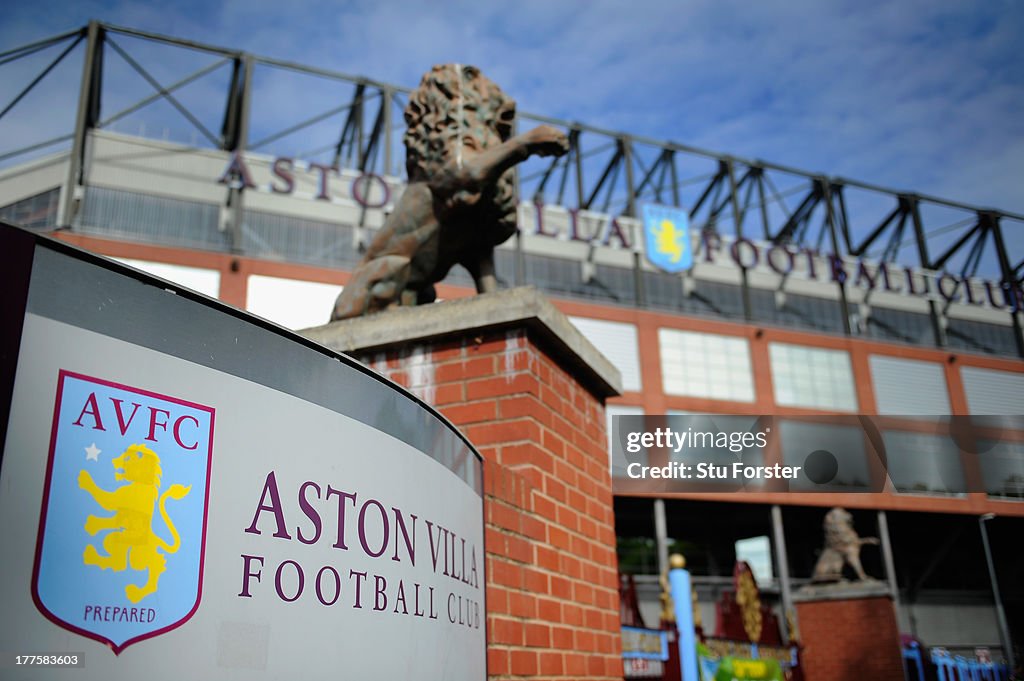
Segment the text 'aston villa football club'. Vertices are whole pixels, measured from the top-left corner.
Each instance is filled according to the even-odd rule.
[[[381,562],[375,571],[344,567],[346,553],[339,553],[339,560],[327,563],[305,559],[297,552],[295,559],[269,560],[265,555],[241,554],[241,598],[275,598],[287,604],[308,600],[326,607],[341,607],[424,619],[477,629],[482,626],[482,602],[479,563],[482,553],[472,542],[440,524],[355,491],[339,489],[328,483],[304,481],[294,490],[280,489],[275,471],[268,472],[251,521],[243,532],[278,541],[294,542],[296,547],[327,544],[340,552],[353,552]],[[394,576],[392,568],[402,565],[403,577]],[[420,571],[424,577],[409,578],[410,570]]]

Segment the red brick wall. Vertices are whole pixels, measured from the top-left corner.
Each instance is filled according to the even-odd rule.
[[[801,655],[806,681],[860,681],[867,679],[882,681],[900,681],[904,680],[895,611],[891,600],[885,596],[844,600],[825,600],[797,603],[797,610],[800,632],[804,648]]]
[[[490,334],[384,353],[365,353],[360,359],[433,404],[468,436],[484,457],[487,568],[488,666],[490,678],[555,678],[622,679],[622,669],[613,509],[603,404],[537,346],[524,329]]]

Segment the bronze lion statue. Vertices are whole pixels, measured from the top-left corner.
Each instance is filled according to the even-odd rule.
[[[460,264],[470,272],[479,293],[497,290],[494,268],[494,248],[517,230],[513,167],[531,156],[559,156],[569,151],[566,135],[546,124],[512,137],[516,103],[475,67],[455,64],[434,66],[411,95],[404,113],[407,129],[404,138],[409,185],[375,237],[336,302],[330,319],[335,320],[363,315],[397,305],[412,305],[432,302],[436,297],[433,284],[443,279],[453,265]]]

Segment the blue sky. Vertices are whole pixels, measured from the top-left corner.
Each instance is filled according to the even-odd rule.
[[[754,3],[739,0],[653,1],[555,0],[512,3],[478,2],[283,2],[266,0],[144,3],[77,0],[15,4],[7,8],[0,32],[0,51],[85,24],[90,18],[369,77],[411,87],[432,63],[474,63],[517,99],[522,110],[821,172],[1024,213],[1024,55],[1018,44],[1024,32],[1024,4],[1011,0],[973,1],[825,2],[805,0]],[[23,82],[12,69],[0,69],[4,92]],[[7,149],[25,128],[0,132],[0,148]],[[77,73],[68,69],[65,82],[77,82]]]

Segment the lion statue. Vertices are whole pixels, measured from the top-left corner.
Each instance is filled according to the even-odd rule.
[[[849,565],[860,581],[874,581],[863,570],[860,559],[861,546],[867,544],[878,545],[879,539],[872,537],[859,538],[853,527],[852,515],[843,508],[837,507],[830,510],[825,516],[824,523],[825,546],[818,559],[812,575],[812,583],[844,582],[843,573],[844,565]]]
[[[99,506],[116,514],[108,517],[89,515],[85,523],[85,530],[91,537],[101,530],[114,530],[103,539],[103,547],[108,555],[101,555],[93,544],[86,545],[83,556],[84,564],[120,572],[130,565],[133,570],[148,571],[146,583],[141,587],[134,584],[127,585],[125,591],[127,598],[134,604],[157,590],[159,577],[166,570],[166,557],[156,550],[161,549],[167,554],[174,554],[180,547],[180,537],[166,510],[166,499],[182,500],[192,489],[175,483],[159,496],[161,473],[159,456],[145,445],[132,444],[118,457],[112,460],[116,480],[129,482],[111,491],[106,491],[97,485],[87,470],[81,470],[78,479],[79,487],[89,493]],[[158,496],[160,513],[174,540],[169,545],[153,531],[152,521]]]
[[[517,230],[513,167],[531,156],[561,156],[569,150],[568,137],[551,126],[542,125],[520,135],[512,136],[516,103],[475,67],[456,64],[434,66],[411,95],[404,113],[407,129],[404,137],[408,186],[368,248],[336,302],[330,319],[335,320],[364,315],[396,305],[412,305],[432,302],[436,297],[433,284],[443,279],[454,264],[463,265],[473,277],[478,293],[497,290],[494,266],[494,248]]]

